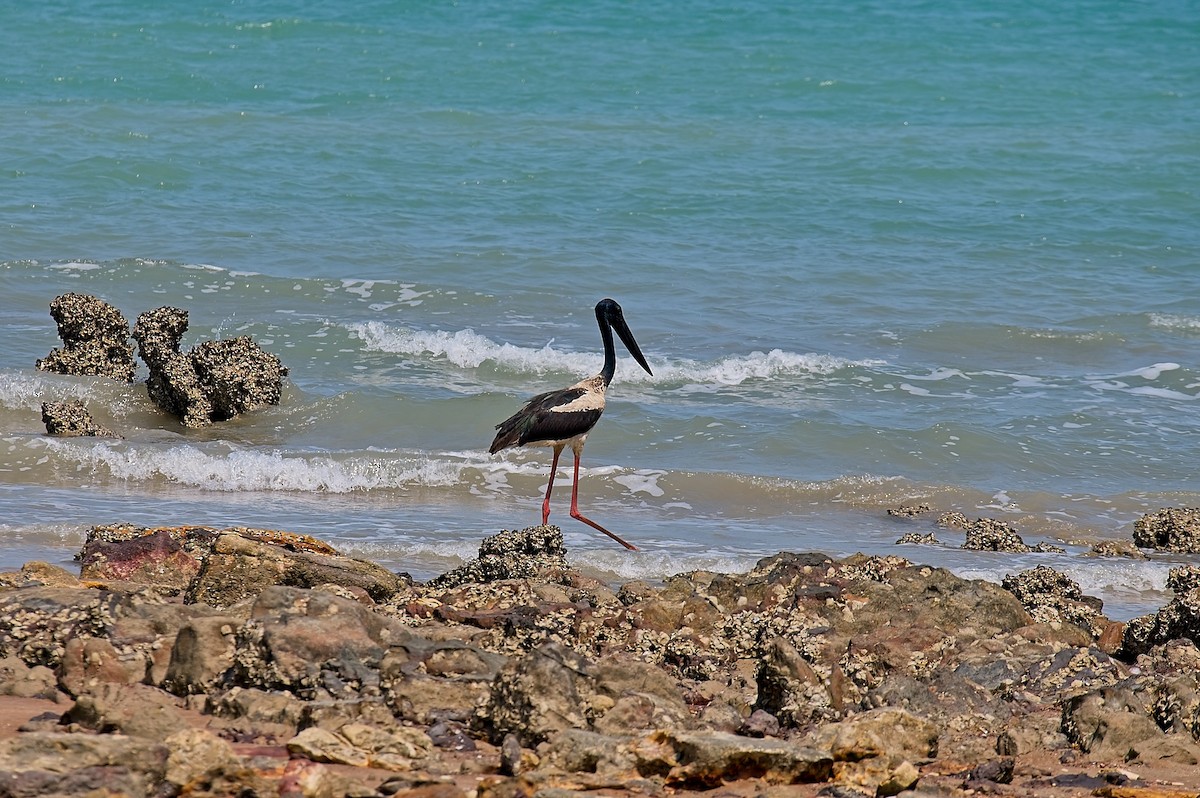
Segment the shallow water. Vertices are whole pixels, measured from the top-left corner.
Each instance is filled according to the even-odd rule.
[[[1096,2],[1056,9],[1023,2],[986,13],[961,4],[835,4],[635,9],[610,3],[411,7],[406,4],[195,4],[186,8],[80,2],[66,15],[38,6],[0,11],[0,152],[0,532],[5,566],[36,557],[68,563],[90,523],[256,524],[318,534],[344,549],[426,577],[469,557],[483,534],[536,522],[549,459],[544,450],[486,455],[494,426],[529,396],[596,372],[601,360],[592,307],[601,296],[617,297],[655,375],[645,375],[623,351],[606,412],[583,455],[583,510],[645,550],[631,555],[566,515],[568,468],[550,520],[563,522],[573,558],[606,578],[654,578],[689,568],[743,569],[778,549],[896,553],[989,579],[1043,562],[1066,570],[1121,618],[1158,606],[1172,556],[1141,563],[1083,557],[1092,541],[1129,536],[1135,518],[1160,507],[1200,505],[1195,477],[1200,214],[1199,30],[1185,4]],[[59,343],[47,305],[66,290],[99,295],[130,317],[167,303],[190,311],[187,345],[215,336],[250,335],[283,359],[291,374],[280,406],[203,430],[186,430],[153,409],[142,386],[39,373],[33,363]],[[955,532],[939,531],[944,547],[895,547],[895,539],[930,522],[889,519],[886,507],[919,501],[1012,522],[1027,541],[1064,544],[1069,554],[1014,557],[961,551]],[[41,401],[77,397],[124,440],[47,440],[39,416]]]

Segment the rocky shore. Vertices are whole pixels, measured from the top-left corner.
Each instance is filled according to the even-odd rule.
[[[604,584],[573,569],[556,526],[503,533],[484,542],[479,558],[424,584],[338,552],[314,538],[260,529],[93,527],[74,573],[38,562],[0,577],[0,796],[563,796],[704,795],[717,796],[1113,796],[1175,798],[1200,794],[1200,569],[1186,566],[1171,573],[1175,600],[1154,615],[1118,624],[1067,577],[1043,565],[991,585],[898,558],[781,552],[743,575],[691,571],[657,583]],[[1142,524],[1163,540],[1162,524],[1193,520],[1179,515]]]

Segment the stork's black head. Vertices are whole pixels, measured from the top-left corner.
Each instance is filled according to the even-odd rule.
[[[620,305],[614,299],[606,297],[598,302],[595,308],[595,312],[599,322],[614,317],[623,317],[623,311]]]
[[[630,353],[646,372],[652,374],[651,370],[638,345],[625,321],[622,308],[616,301],[610,298],[603,298],[595,307],[596,318],[603,334],[610,329],[615,330]],[[611,372],[605,375],[611,380]]]

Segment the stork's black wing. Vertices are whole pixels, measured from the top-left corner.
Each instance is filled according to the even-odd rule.
[[[542,441],[563,440],[590,431],[602,414],[603,407],[565,411],[555,409],[568,405],[581,397],[587,392],[584,388],[573,387],[548,392],[534,396],[515,414],[495,427],[498,431],[488,453],[494,453],[504,448]]]

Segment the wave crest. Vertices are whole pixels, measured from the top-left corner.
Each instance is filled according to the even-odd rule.
[[[1175,314],[1149,313],[1150,326],[1171,329],[1189,331],[1200,331],[1200,317]]]
[[[340,494],[377,489],[452,485],[459,481],[465,463],[419,456],[411,457],[353,455],[342,458],[329,454],[317,455],[238,450],[214,454],[191,445],[156,447],[97,444],[84,448],[47,438],[46,444],[50,451],[94,468],[105,468],[117,480],[143,481],[161,478],[182,485],[216,491],[310,491]]]
[[[16,410],[28,410],[40,412],[43,402],[76,399],[88,399],[92,397],[92,384],[90,380],[86,382],[66,380],[40,374],[23,373],[15,370],[2,370],[0,374],[0,407]]]
[[[601,358],[594,354],[565,352],[553,348],[552,341],[538,349],[498,343],[469,329],[454,331],[422,331],[372,321],[346,326],[350,333],[360,339],[368,349],[423,358],[442,358],[460,368],[477,369],[489,362],[504,370],[539,375],[556,372],[576,374],[594,373],[599,370]],[[855,361],[828,354],[800,354],[776,348],[767,352],[759,351],[724,357],[710,363],[687,359],[664,360],[652,363],[655,374],[647,374],[630,358],[621,358],[621,381],[629,383],[735,386],[751,380],[829,374],[843,369],[884,365],[884,360]]]

